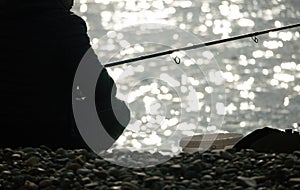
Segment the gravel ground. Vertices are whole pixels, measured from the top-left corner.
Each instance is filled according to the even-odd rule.
[[[53,189],[121,189],[135,190],[144,189],[202,189],[249,189],[247,190],[257,189],[261,190],[268,189],[300,189],[300,151],[297,151],[292,154],[271,154],[257,153],[251,150],[244,150],[236,153],[233,149],[217,153],[215,152],[195,153],[191,154],[183,153],[162,164],[152,167],[136,169],[122,167],[111,163],[92,153],[85,150],[68,150],[60,149],[53,151],[46,147],[42,147],[38,148],[22,148],[13,150],[8,148],[0,150],[0,189],[27,189],[31,190],[42,189],[48,190]],[[141,158],[141,162],[151,155],[150,153],[143,153],[133,152],[125,155],[133,155]],[[117,152],[110,155],[119,158],[124,152]]]

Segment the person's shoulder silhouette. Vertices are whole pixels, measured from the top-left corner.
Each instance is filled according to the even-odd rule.
[[[91,48],[86,25],[83,19],[69,11],[68,2],[71,3],[74,1],[56,0],[0,0],[0,19],[1,23],[0,38],[1,43],[0,50],[0,92],[1,105],[0,114],[0,147],[36,146],[43,145],[55,148],[59,147],[72,148],[87,148],[75,125],[72,109],[72,86],[76,70],[84,54]],[[115,92],[114,82],[104,69],[98,81],[96,92],[96,103],[109,102],[112,96],[107,96],[107,93]],[[99,116],[109,134],[115,139],[120,136],[124,128],[116,119],[109,105],[107,111]],[[117,100],[124,112],[128,123],[130,117],[130,113],[124,102]],[[97,110],[101,111],[101,107],[97,106]]]

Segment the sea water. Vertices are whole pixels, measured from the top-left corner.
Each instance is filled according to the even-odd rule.
[[[226,43],[191,51],[189,55],[179,56],[181,63],[177,66],[169,56],[108,68],[109,72],[116,82],[118,87],[118,97],[126,101],[131,111],[131,122],[116,143],[116,147],[124,148],[156,150],[158,146],[176,153],[180,149],[178,142],[182,137],[198,133],[231,132],[241,133],[245,135],[254,130],[262,127],[289,128],[299,131],[300,113],[300,28],[286,30],[271,33],[257,37],[258,43],[249,38]],[[248,1],[244,0],[222,1],[215,0],[201,1],[179,0],[129,0],[77,0],[72,10],[86,21],[92,46],[102,63],[119,60],[170,48],[180,47],[194,43],[226,38],[236,35],[282,26],[299,22],[300,10],[300,2],[295,0]],[[221,87],[211,88],[210,83],[210,77],[215,78],[217,73],[221,73],[223,79]],[[141,33],[141,26],[145,25],[151,23],[159,27],[147,31],[152,34],[150,40]],[[171,31],[159,30],[161,25],[169,25],[173,27]],[[217,119],[219,124],[214,124],[214,114],[223,115]],[[161,43],[146,43],[157,38]],[[137,28],[133,31],[129,31],[133,24]],[[211,98],[215,96],[221,100],[216,101]],[[191,38],[190,44],[185,43]],[[184,31],[188,37],[184,37]]]

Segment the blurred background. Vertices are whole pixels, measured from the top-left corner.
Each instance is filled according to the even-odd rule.
[[[108,68],[109,72],[118,85],[118,97],[127,101],[132,113],[131,121],[124,133],[115,144],[116,148],[129,147],[134,149],[161,150],[172,152],[181,151],[177,139],[197,133],[228,132],[241,133],[245,135],[258,128],[267,127],[272,127],[281,129],[292,128],[299,131],[300,115],[300,28],[289,29],[258,36],[258,43],[253,42],[252,38],[235,41],[191,51],[187,57],[182,56],[182,66],[174,65],[170,56]],[[103,65],[108,62],[166,49],[183,46],[189,39],[191,44],[224,38],[265,29],[283,26],[299,22],[300,12],[300,2],[296,0],[275,0],[263,1],[253,0],[249,1],[243,0],[224,1],[214,0],[199,0],[195,1],[183,0],[129,0],[76,0],[73,11],[84,19],[87,23],[92,46]],[[128,26],[147,23],[166,24],[173,26],[177,30],[170,30],[167,46],[162,40],[161,44],[145,44],[139,33],[131,32],[131,39],[140,43],[130,44],[124,36],[128,35]],[[219,88],[212,88],[207,77],[212,70],[216,73],[216,68],[209,65],[218,65],[225,82]],[[211,110],[222,116],[222,127],[211,124]],[[226,95],[226,101],[224,96],[218,96],[222,101],[212,103],[212,97],[214,93]],[[182,31],[190,34],[191,38],[186,38]],[[165,38],[157,32],[157,38]],[[172,86],[169,81],[174,81]]]

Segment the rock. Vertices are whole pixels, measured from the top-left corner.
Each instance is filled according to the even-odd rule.
[[[300,157],[300,150],[297,150],[292,153],[297,156],[299,159]]]
[[[296,183],[300,183],[300,177],[296,178],[291,178],[290,177],[289,182]]]
[[[63,155],[64,155],[66,151],[62,148],[59,148],[56,150],[56,154]]]
[[[123,184],[122,182],[121,188],[125,190],[140,190],[141,188],[136,184],[129,182],[124,182]]]
[[[190,179],[198,177],[198,172],[197,172],[193,170],[186,170],[186,172],[185,170],[183,174],[185,179]]]
[[[200,170],[204,169],[203,168],[202,164],[204,163],[200,160],[197,159],[195,160],[191,163],[191,166],[195,167],[195,169]]]
[[[259,182],[263,182],[267,179],[266,176],[254,176],[250,178],[254,180],[256,180],[254,181],[261,183]]]
[[[202,176],[202,179],[205,180],[209,180],[213,179],[213,177],[209,175],[206,175]]]
[[[24,175],[16,175],[18,176],[14,176],[13,181],[14,179],[14,183],[18,186],[23,186],[25,181],[25,179]]]
[[[171,165],[171,168],[177,170],[177,169],[181,169],[181,165],[179,164],[178,164]]]
[[[60,187],[63,189],[70,189],[70,185],[72,184],[71,180],[67,178],[63,178],[60,182]]]
[[[121,190],[121,186],[111,186],[110,189],[113,190]]]
[[[144,172],[132,172],[133,175],[138,176],[138,177],[143,179],[146,175]]]
[[[47,179],[40,181],[39,186],[39,188],[47,187],[52,185],[52,181],[48,179]]]
[[[30,168],[27,170],[29,174],[34,175],[40,175],[46,171],[42,168],[41,168],[37,167],[39,168],[33,167],[31,168]]]
[[[85,177],[80,180],[85,184],[91,183],[91,179],[89,177]]]
[[[277,166],[273,168],[270,172],[269,176],[272,180],[285,181],[288,177],[290,173],[290,171],[286,168],[282,168],[282,166],[278,165]]]
[[[86,163],[84,166],[85,168],[90,169],[91,169],[91,170],[95,168],[95,165],[94,164]]]
[[[294,160],[292,159],[288,159],[284,161],[284,163],[285,167],[290,168],[292,168],[294,164]]]
[[[26,180],[24,184],[24,187],[29,190],[37,190],[38,189],[38,185],[33,182],[32,182],[28,180]]]
[[[8,170],[6,170],[2,171],[2,174],[5,175],[11,175],[12,173],[12,172]]]
[[[58,161],[56,162],[63,164],[67,163],[69,160],[69,158],[60,158],[55,160]]]
[[[68,162],[65,167],[67,170],[73,170],[74,171],[79,169],[80,167],[81,169],[81,165],[78,163],[76,163]]]
[[[223,174],[225,170],[223,167],[216,167],[215,170],[216,174],[219,174],[217,175],[222,174]]]
[[[122,172],[117,169],[113,167],[108,170],[108,174],[113,176],[117,178],[118,178],[124,173]]]
[[[107,186],[107,185],[103,185],[98,189],[101,190],[109,190],[112,189]]]
[[[252,187],[257,187],[257,184],[255,180],[251,178],[240,176],[237,177],[237,178],[241,183],[242,185]]]
[[[42,149],[48,152],[52,152],[52,150],[48,147],[44,145],[42,145],[41,144],[40,149]]]
[[[67,178],[72,179],[74,178],[74,172],[69,170],[62,175]]]
[[[76,173],[82,175],[86,175],[92,172],[91,171],[90,169],[83,168],[79,168],[81,169],[77,169]]]
[[[28,153],[35,152],[35,149],[31,147],[26,147],[21,150],[25,153]]]
[[[94,172],[95,176],[99,177],[101,179],[105,179],[109,176],[107,172],[105,171],[101,171],[94,169],[93,170],[93,174]]]
[[[236,186],[232,189],[235,190],[244,190],[244,187],[240,186]]]
[[[96,166],[97,167],[106,165],[106,161],[101,159],[95,159],[94,163]]]
[[[175,165],[171,165],[170,167],[172,171],[173,175],[177,176],[180,175],[181,175],[181,169],[182,169],[180,164],[173,164]]]
[[[175,179],[174,176],[165,176],[165,180],[170,181],[174,180]]]
[[[234,157],[232,154],[227,151],[222,151],[221,150],[220,155],[223,159],[232,160]]]
[[[224,172],[225,173],[235,173],[239,170],[236,168],[226,168]]]
[[[15,153],[16,154],[12,154],[11,157],[11,158],[16,159],[20,159],[21,158],[21,154]]]
[[[144,183],[145,181],[145,187],[152,187],[153,190],[153,186],[158,182],[163,180],[161,177],[157,176],[151,176],[153,177],[149,177],[145,178]]]
[[[92,183],[88,183],[84,185],[84,187],[89,188],[94,188],[98,186],[99,185],[98,182],[90,182]]]
[[[72,161],[81,165],[85,165],[84,164],[86,161],[86,156],[80,155],[76,157],[76,158]]]
[[[264,187],[260,187],[256,190],[268,190],[268,188]]]
[[[34,166],[38,164],[39,164],[40,160],[41,159],[35,156],[29,158],[23,163],[26,165],[30,166]]]

